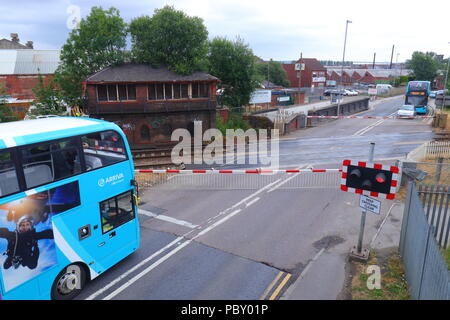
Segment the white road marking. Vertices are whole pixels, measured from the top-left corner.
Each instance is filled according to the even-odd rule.
[[[204,235],[240,212],[241,212],[241,209],[237,209],[232,212],[202,231],[190,240],[183,242],[176,248],[166,254],[154,263],[132,278],[110,294],[103,299],[105,300],[110,300],[129,287],[138,280],[158,266],[183,248],[199,237]],[[184,237],[193,231],[193,230],[180,237],[179,237],[163,248],[153,254],[132,268],[110,283],[87,298],[87,300],[92,300],[112,287],[142,266],[171,247],[175,244],[185,239]],[[280,181],[282,179],[277,179],[277,180],[269,184],[243,199],[229,208],[221,212],[213,218],[218,217],[249,201],[258,194],[264,191]]]
[[[192,240],[188,240],[180,245],[176,248],[168,253],[164,256],[148,267],[141,272],[137,275],[125,283],[117,289],[103,299],[104,300],[110,300],[127,288],[144,276],[149,272],[158,266],[165,261],[192,242]]]
[[[361,136],[370,130],[379,125],[383,123],[386,119],[381,119],[376,122],[364,128],[359,130],[352,135],[354,136]],[[393,113],[388,116],[391,116],[397,113],[398,112],[393,112]]]
[[[299,172],[300,173],[296,173],[292,176],[291,177],[284,180],[280,183],[269,190],[266,192],[269,193],[277,189],[283,185],[296,177],[301,173]],[[306,167],[308,168],[312,168],[312,164],[308,164],[310,165],[306,165],[295,168],[295,170],[298,170]]]
[[[101,294],[105,292],[116,284],[141,267],[169,248],[181,241],[185,239],[182,237],[178,237],[173,241],[153,254],[130,269],[114,280],[109,283],[101,289],[97,291],[85,299],[87,300],[92,300],[94,299]]]
[[[193,229],[198,227],[198,225],[192,224],[186,221],[178,219],[168,216],[159,214],[159,215],[146,210],[140,209],[139,210],[139,214],[141,214],[154,218],[168,222],[187,227]]]
[[[254,199],[247,203],[246,202],[246,207],[248,207],[260,200],[260,197],[258,197]]]

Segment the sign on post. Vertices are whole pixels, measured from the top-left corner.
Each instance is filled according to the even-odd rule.
[[[360,207],[365,210],[370,211],[378,215],[380,214],[381,210],[381,202],[364,195],[361,195],[360,200]]]

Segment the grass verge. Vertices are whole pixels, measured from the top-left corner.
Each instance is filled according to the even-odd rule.
[[[409,300],[409,296],[407,283],[405,277],[404,267],[398,254],[397,249],[390,248],[379,251],[371,250],[369,261],[366,264],[352,261],[353,267],[353,275],[351,285],[351,294],[352,300]],[[381,285],[380,289],[369,289],[368,282],[372,283],[374,274],[367,271],[369,266],[378,266],[381,274]]]

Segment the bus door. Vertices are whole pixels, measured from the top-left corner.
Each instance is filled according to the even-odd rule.
[[[133,192],[130,190],[99,202],[90,209],[90,217],[86,221],[87,225],[84,225],[78,228],[78,238],[84,249],[91,255],[93,260],[97,261],[101,265],[100,269],[108,268],[113,265],[136,249],[138,240],[136,221],[136,213],[133,198]],[[88,264],[94,261],[87,261]]]

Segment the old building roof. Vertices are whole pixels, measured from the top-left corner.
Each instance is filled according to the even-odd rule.
[[[90,76],[86,80],[86,82],[157,82],[180,81],[218,81],[218,78],[204,72],[195,72],[189,75],[181,75],[169,70],[165,67],[154,68],[148,65],[142,64],[137,64],[127,63],[121,65],[108,67]]]
[[[326,71],[326,69],[317,59],[313,58],[302,58],[302,63],[303,63],[310,69],[314,71]]]
[[[53,74],[60,63],[60,50],[45,50],[23,49],[15,50],[11,49],[9,50],[0,50],[0,75],[18,75],[47,74]]]
[[[6,38],[0,39],[0,49],[33,49],[33,42],[29,41],[24,45],[20,43],[19,42],[19,38],[17,33],[11,33],[10,36],[11,36],[11,40],[5,39]]]

